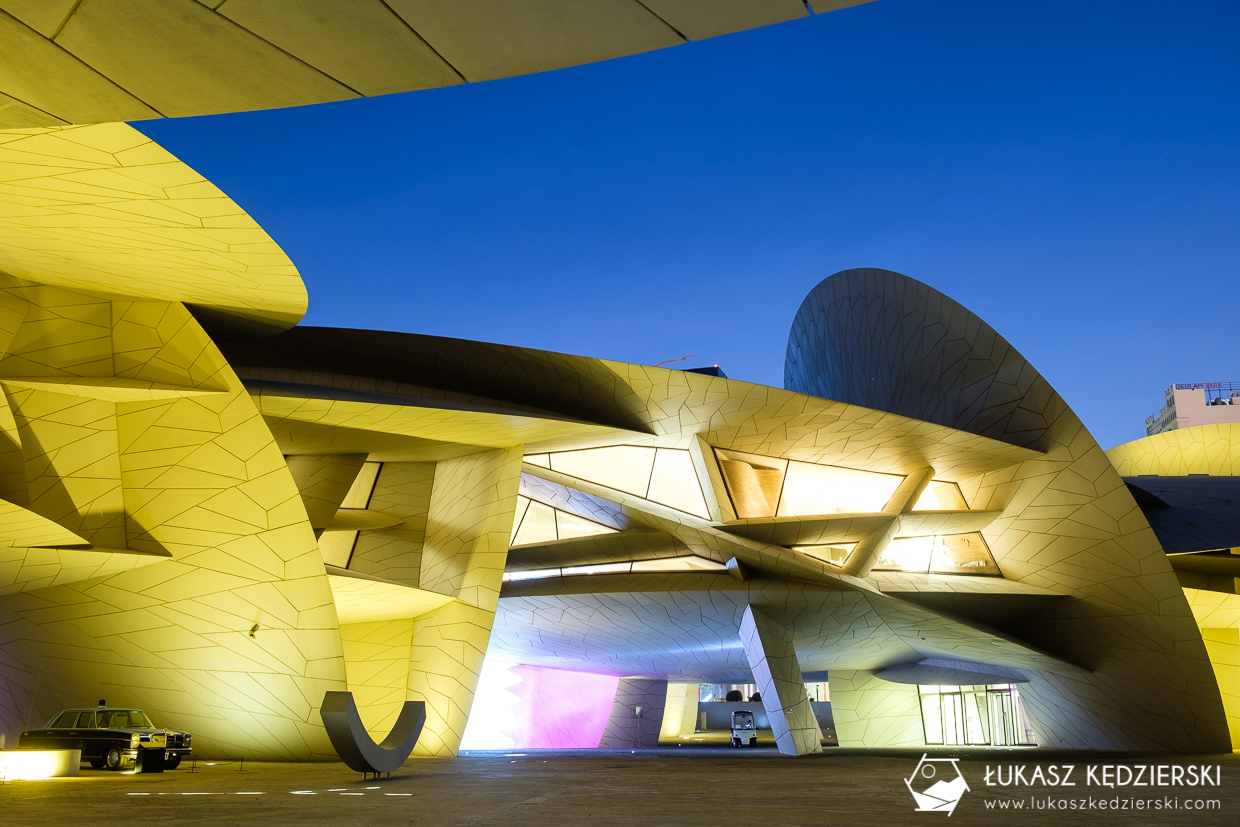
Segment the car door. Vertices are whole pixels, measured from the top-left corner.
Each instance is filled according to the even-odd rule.
[[[101,756],[105,739],[97,728],[97,714],[93,711],[81,712],[76,727],[79,739],[77,748],[81,749],[83,758],[96,758]]]
[[[37,746],[46,749],[71,749],[76,748],[76,733],[75,728],[79,713],[66,711],[62,713],[48,725],[47,729],[31,732],[32,740],[37,740]]]

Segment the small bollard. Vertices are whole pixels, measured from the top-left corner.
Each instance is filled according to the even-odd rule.
[[[162,748],[149,748],[147,749],[139,749],[135,760],[134,773],[164,773],[166,750]]]

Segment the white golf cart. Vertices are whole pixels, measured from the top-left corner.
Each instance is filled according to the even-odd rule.
[[[731,746],[736,747],[748,746],[752,747],[757,745],[757,732],[754,715],[751,711],[743,710],[736,710],[731,713]]]

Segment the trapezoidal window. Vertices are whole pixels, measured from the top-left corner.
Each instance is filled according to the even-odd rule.
[[[821,516],[848,513],[874,513],[882,511],[904,478],[896,475],[766,457],[727,450],[715,449],[722,473],[738,517],[745,519],[779,517]]]
[[[343,568],[348,568],[360,532],[356,530],[325,530],[320,535],[318,542],[325,564]],[[340,505],[340,510],[365,509],[369,506],[383,463],[374,461],[366,461],[362,465],[349,490]]]
[[[792,546],[793,550],[838,566],[842,566],[858,543],[837,543],[833,544],[804,546]]]
[[[526,545],[604,534],[616,533],[616,529],[595,522],[527,497],[519,496],[509,546]]]
[[[507,572],[502,576],[504,582],[585,575],[641,573],[659,573],[700,572],[704,571],[717,572],[726,571],[726,566],[715,561],[691,555],[681,557],[611,563]]]
[[[962,575],[1002,575],[982,536],[978,531],[962,534],[894,539],[880,555],[874,569],[879,570]]]
[[[944,481],[932,481],[923,492],[914,505],[913,511],[953,511],[968,510],[968,506],[959,488],[955,483]]]
[[[606,447],[527,456],[526,461],[579,479],[640,497],[704,519],[709,519],[704,496],[688,450],[631,446],[610,446]]]
[[[738,517],[745,518],[767,518],[775,515],[789,461],[732,451],[717,450],[716,453],[727,488]]]

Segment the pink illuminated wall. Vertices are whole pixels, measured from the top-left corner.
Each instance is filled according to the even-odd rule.
[[[566,671],[533,666],[519,665],[511,670],[522,678],[520,683],[509,687],[508,691],[517,697],[514,724],[518,729],[512,735],[516,746],[534,749],[597,748],[611,711],[618,684],[616,677]]]
[[[461,749],[550,749],[597,748],[611,711],[618,683],[618,677],[568,671],[535,666],[485,663]]]

